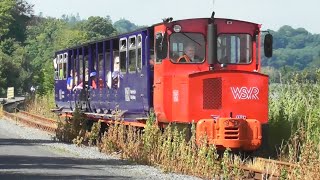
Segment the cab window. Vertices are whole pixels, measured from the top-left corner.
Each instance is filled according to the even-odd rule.
[[[203,35],[199,33],[173,33],[170,37],[170,58],[173,63],[201,63],[204,61],[205,57],[205,39]]]
[[[247,64],[251,62],[252,60],[252,37],[248,34],[220,34],[217,39],[217,58],[219,62],[219,63],[232,64]]]

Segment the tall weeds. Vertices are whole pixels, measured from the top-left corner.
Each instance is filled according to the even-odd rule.
[[[269,116],[270,132],[272,132],[270,138],[269,137],[272,147],[279,146],[282,142],[287,143],[287,140],[299,129],[303,128],[305,135],[306,140],[309,140],[316,143],[320,142],[320,83],[305,82],[301,83],[301,78],[298,74],[289,81],[285,84],[274,84],[270,85]]]
[[[56,136],[58,140],[66,142],[72,142],[79,145],[83,142],[85,137],[87,126],[87,121],[80,112],[79,109],[76,108],[72,118],[59,119],[58,124],[58,126],[56,132]]]
[[[185,134],[185,130],[181,131],[172,124],[165,128],[163,133],[155,123],[153,114],[152,114],[147,122],[147,126],[142,130],[132,127],[127,127],[122,124],[118,124],[110,125],[102,137],[98,148],[103,152],[109,153],[116,152],[120,153],[121,157],[127,159],[145,164],[160,166],[165,171],[196,175],[201,177],[210,178],[221,175],[222,170],[222,166],[221,162],[218,158],[218,154],[215,146],[207,145],[205,139],[202,146],[196,146],[195,131],[195,127],[193,124],[191,141],[186,141]],[[229,163],[227,163],[226,169],[230,169]],[[230,161],[230,157],[226,155],[225,157]],[[233,178],[236,174],[232,174]]]
[[[0,103],[0,118],[4,117],[3,116],[3,107]]]
[[[306,81],[303,75],[299,74],[294,75],[290,81],[282,84],[274,84],[270,86],[269,116],[270,118],[271,145],[274,147],[279,147],[279,143],[283,145],[279,154],[281,159],[295,163],[298,165],[289,172],[286,172],[286,179],[320,179],[320,144],[320,83],[320,69],[318,70],[319,78],[316,82]]]
[[[58,117],[57,115],[51,112],[51,109],[55,107],[55,103],[54,98],[55,97],[53,92],[43,96],[36,95],[32,97],[27,98],[26,101],[26,111],[30,112],[31,113],[37,114],[44,117],[55,119],[59,118]]]

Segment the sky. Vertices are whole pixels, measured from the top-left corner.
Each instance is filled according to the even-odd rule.
[[[216,17],[242,20],[262,24],[262,30],[270,29],[277,30],[284,25],[289,25],[295,28],[301,27],[312,33],[320,34],[320,21],[319,17],[320,5],[320,0],[305,0],[303,1],[293,0],[209,0],[121,0],[25,0],[34,5],[34,10],[36,15],[42,12],[44,16],[48,16],[60,18],[64,14],[68,15],[72,14],[76,15],[78,13],[83,20],[91,16],[100,16],[104,17],[109,15],[114,23],[122,17],[137,25],[151,25],[161,22],[164,17],[171,17],[175,20],[194,18],[210,17],[212,12],[215,11]]]

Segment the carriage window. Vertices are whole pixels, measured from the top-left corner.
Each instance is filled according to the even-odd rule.
[[[58,62],[58,67],[59,75],[58,73],[59,80],[62,80],[63,78],[63,55],[59,55]]]
[[[89,78],[89,71],[88,66],[89,68],[88,59],[88,55],[86,54],[84,58],[84,70],[85,68],[84,74],[85,78],[85,82],[88,82]]]
[[[72,58],[72,73],[70,69],[70,74],[73,78],[74,80],[72,82],[72,86],[74,86],[76,84],[75,81],[77,79],[76,77],[78,60],[77,62],[77,56],[74,50],[73,53],[71,60]]]
[[[83,75],[82,77],[83,73],[83,56],[81,55],[79,55],[78,58],[79,65],[78,63],[79,70],[78,68],[79,72],[78,70],[78,79],[76,85],[77,83],[77,85],[81,83],[83,79]]]
[[[99,76],[99,80],[101,79],[104,77],[104,73],[103,75],[104,71],[104,63],[103,54],[101,53],[99,53],[98,57],[98,61],[99,67],[98,65]],[[103,85],[104,84],[100,84],[100,83],[104,83],[101,81],[101,82],[99,81],[99,85],[101,88]]]
[[[53,60],[55,72],[54,71],[54,76],[55,80],[58,80],[59,78],[59,68],[58,70],[59,66],[59,56],[58,54],[54,60]]]
[[[66,79],[67,77],[67,68],[68,58],[68,54],[66,53],[64,54],[63,69],[63,79]]]
[[[129,40],[129,72],[136,72],[137,60],[137,53],[136,49],[137,51],[136,41],[136,37],[134,36],[135,37],[130,37]]]
[[[142,37],[140,33],[137,38],[137,54],[138,52],[137,67],[138,71],[140,72],[142,68]]]
[[[126,73],[126,68],[127,70],[126,66],[128,65],[126,65],[127,49],[127,40],[125,37],[124,39],[120,39],[120,68],[121,72]]]
[[[110,65],[111,67],[110,63],[111,65],[110,58],[110,52],[105,52],[105,79],[107,82],[108,78],[108,73],[111,73],[111,68]]]
[[[62,80],[66,79],[67,63],[68,58],[67,57],[67,53],[59,55],[58,63],[59,75],[59,79]]]
[[[222,34],[218,36],[217,43],[218,52],[217,50],[218,61],[221,63],[236,64],[247,64],[251,62],[252,60],[252,40],[250,35],[248,34]]]
[[[175,63],[201,63],[204,61],[205,55],[205,40],[203,35],[199,33],[173,33],[170,37],[170,53],[169,53],[171,61]]]

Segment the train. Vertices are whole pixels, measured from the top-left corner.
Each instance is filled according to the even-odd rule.
[[[268,76],[261,73],[261,49],[264,49],[264,55],[268,58],[272,56],[272,34],[261,31],[261,24],[254,23],[240,20],[214,17],[214,11],[210,17],[178,20],[166,18],[159,23],[130,32],[68,48],[56,52],[53,62],[55,73],[55,112],[68,116],[72,116],[76,108],[80,109],[89,120],[100,120],[104,122],[111,122],[119,117],[124,124],[144,128],[150,112],[154,113],[157,125],[164,128],[169,124],[190,128],[190,124],[195,124],[197,142],[206,135],[208,144],[214,144],[218,150],[229,148],[233,150],[254,151],[260,148],[264,139],[264,134],[268,128]]]

